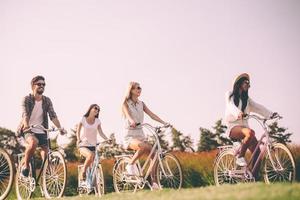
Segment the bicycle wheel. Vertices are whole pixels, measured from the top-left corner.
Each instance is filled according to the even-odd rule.
[[[97,169],[96,172],[96,189],[95,194],[99,196],[100,196],[104,195],[105,191],[104,177],[102,168],[101,164],[99,164]]]
[[[46,162],[43,170],[42,183],[44,194],[46,198],[57,198],[62,197],[66,186],[67,172],[67,170],[64,158],[60,152],[56,151],[50,153]]]
[[[6,198],[9,193],[11,189],[14,177],[14,172],[13,163],[9,155],[4,149],[0,149],[0,200],[2,200]]]
[[[16,191],[17,199],[20,200],[25,200],[30,199],[30,198],[32,194],[35,189],[35,180],[32,176],[32,167],[30,162],[29,167],[29,173],[28,177],[24,177],[21,173],[22,166],[24,165],[24,161],[21,161],[21,163],[19,163],[18,168],[16,174],[15,184],[16,186]]]
[[[124,192],[134,192],[136,191],[138,186],[135,177],[131,177],[129,178],[126,174],[126,167],[129,162],[129,158],[120,158],[115,164],[113,168],[113,181],[115,192],[119,193]]]
[[[232,150],[228,149],[230,150],[225,150],[219,153],[219,154],[216,159],[214,167],[214,180],[216,185],[218,186],[224,184],[234,184],[240,182],[240,181],[238,178],[234,177],[232,171],[236,170],[235,169],[235,163],[236,159]]]
[[[159,162],[157,165],[156,174],[157,172],[158,185],[162,188],[180,189],[182,186],[183,177],[182,170],[180,163],[176,157],[172,154],[168,153],[166,153],[161,160],[161,165]]]
[[[264,166],[264,179],[266,183],[283,182],[291,182],[295,181],[296,173],[296,171],[295,162],[291,152],[290,151],[285,145],[280,143],[275,143],[277,144],[272,145],[270,149],[270,154],[267,154],[265,159]]]

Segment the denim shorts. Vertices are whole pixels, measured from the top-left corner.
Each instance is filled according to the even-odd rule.
[[[25,137],[25,140],[30,136],[34,137],[38,142],[38,146],[40,147],[44,146],[48,146],[48,141],[47,134],[45,133],[36,134],[38,133],[29,132],[31,133],[26,133],[24,137]]]
[[[94,146],[81,146],[78,148],[86,148],[92,152],[95,152],[96,151],[96,147]]]

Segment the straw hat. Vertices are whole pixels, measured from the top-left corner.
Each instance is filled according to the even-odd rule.
[[[250,78],[249,74],[245,73],[243,73],[239,75],[234,79],[233,84],[233,88],[236,83],[237,82],[242,78],[247,78],[250,82]]]

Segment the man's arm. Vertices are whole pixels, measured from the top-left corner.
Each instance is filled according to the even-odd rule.
[[[49,104],[48,110],[49,116],[54,125],[58,128],[62,128],[59,120],[57,116],[55,111],[54,110],[52,102],[50,99],[51,98],[46,99],[48,100],[48,104]],[[62,130],[59,132],[62,134],[64,134],[64,131]]]
[[[29,100],[27,96],[23,98],[22,103],[22,117],[23,129],[28,129],[29,127],[29,112],[28,114],[29,110]]]

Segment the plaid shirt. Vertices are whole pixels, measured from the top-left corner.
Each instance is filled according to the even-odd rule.
[[[51,120],[55,118],[57,118],[57,116],[55,112],[53,107],[52,102],[49,97],[43,96],[42,95],[42,100],[43,118],[43,124],[42,124],[47,130],[48,128],[48,115],[47,115],[48,113]],[[23,119],[26,118],[30,119],[35,103],[34,95],[30,94],[24,98],[22,102],[22,117]]]

